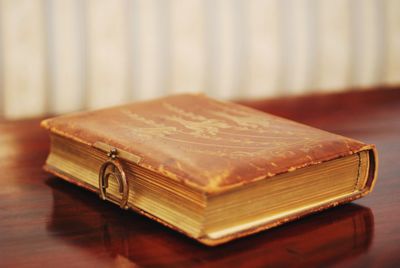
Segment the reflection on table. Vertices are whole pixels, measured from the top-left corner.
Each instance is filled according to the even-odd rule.
[[[374,216],[369,208],[353,204],[349,204],[307,217],[298,221],[248,237],[214,248],[207,247],[157,223],[131,211],[124,211],[113,205],[102,201],[94,194],[56,178],[50,178],[47,182],[53,193],[53,210],[48,221],[47,231],[67,244],[86,250],[90,253],[105,255],[115,263],[157,267],[164,266],[178,266],[182,267],[197,266],[206,266],[225,267],[229,265],[241,266],[264,267],[268,265],[285,267],[294,265],[308,267],[340,263],[341,261],[358,255],[368,250],[373,238],[374,224]]]

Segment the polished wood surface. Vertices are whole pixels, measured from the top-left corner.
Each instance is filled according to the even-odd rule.
[[[242,102],[247,105],[327,130],[377,145],[379,156],[379,174],[375,190],[368,196],[355,202],[301,219],[276,228],[217,247],[211,248],[202,245],[155,222],[129,211],[124,211],[112,204],[100,200],[98,196],[46,173],[41,168],[48,152],[48,134],[38,126],[39,119],[16,121],[0,121],[0,267],[34,266],[81,267],[125,266],[166,267],[237,267],[296,266],[311,267],[316,266],[385,267],[400,266],[400,89],[377,90],[261,101]]]

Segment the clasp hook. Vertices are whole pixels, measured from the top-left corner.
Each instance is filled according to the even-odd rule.
[[[125,173],[121,164],[117,158],[118,154],[118,150],[116,148],[112,148],[106,155],[110,158],[102,164],[99,171],[99,194],[100,198],[104,200],[108,200],[114,203],[119,204],[120,207],[124,209],[128,209],[129,188]],[[109,185],[109,178],[111,177],[115,178],[118,184],[118,189],[121,196],[121,200],[117,200],[117,199],[111,196],[107,195],[107,189]]]

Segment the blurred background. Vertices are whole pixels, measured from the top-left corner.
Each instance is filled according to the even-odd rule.
[[[0,0],[0,118],[21,118],[98,108],[138,100],[142,100],[179,92],[204,92],[209,95],[224,99],[246,99],[349,90],[367,90],[375,86],[400,85],[400,0],[247,0],[131,0]]]

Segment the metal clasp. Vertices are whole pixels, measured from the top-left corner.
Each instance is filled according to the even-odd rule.
[[[119,205],[122,209],[128,209],[128,204],[129,188],[125,173],[123,169],[121,164],[117,158],[118,154],[118,150],[116,148],[112,148],[106,155],[110,158],[104,162],[100,168],[99,173],[99,194],[100,198],[104,200],[108,200]],[[113,197],[114,196],[107,195],[107,189],[109,185],[109,181],[110,177],[115,178],[118,184],[118,190],[121,195],[121,199],[119,200]]]

